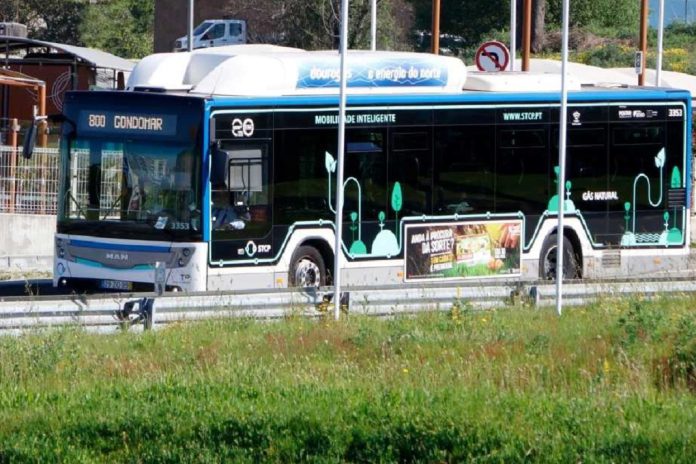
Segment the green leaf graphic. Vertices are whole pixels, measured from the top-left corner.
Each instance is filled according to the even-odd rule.
[[[672,171],[671,180],[671,188],[680,188],[682,187],[681,178],[681,174],[679,168],[675,166]]]
[[[395,212],[399,212],[402,207],[402,191],[399,182],[395,182],[393,190],[391,199],[391,203],[392,207]]]
[[[336,166],[336,162],[331,154],[327,151],[325,153],[325,167],[328,173],[330,173],[335,172]]]

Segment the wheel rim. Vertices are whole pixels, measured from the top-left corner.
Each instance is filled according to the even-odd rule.
[[[317,264],[309,258],[303,258],[299,260],[295,269],[295,285],[302,287],[319,287],[321,283],[321,271]]]

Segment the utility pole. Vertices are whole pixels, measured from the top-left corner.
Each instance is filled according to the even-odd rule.
[[[432,34],[431,38],[432,48],[432,53],[437,55],[439,52],[439,46],[440,24],[440,0],[433,0],[432,9]]]
[[[569,30],[569,6],[570,0],[562,0],[562,77],[561,102],[559,128],[559,162],[558,185],[557,196],[558,194],[558,210],[556,282],[556,307],[558,316],[562,315],[562,300],[563,292],[562,287],[563,283],[564,236],[565,187],[566,167],[567,123],[567,102],[568,98],[567,79],[567,74]]]
[[[336,213],[335,217],[334,268],[334,319],[339,321],[341,305],[341,281],[342,243],[344,188],[345,133],[347,78],[347,51],[349,8],[349,0],[342,0],[341,4],[340,43],[339,49],[340,61],[339,115],[337,162],[336,200],[335,207]]]
[[[530,69],[531,34],[532,1],[533,0],[524,0],[523,9],[523,35],[522,39],[523,43],[522,71],[529,71]]]
[[[638,77],[638,85],[643,86],[645,82],[647,55],[647,45],[648,23],[648,17],[649,9],[648,0],[641,0],[640,34],[640,45],[639,45],[642,56],[641,57],[641,71]]]
[[[371,51],[376,51],[377,21],[377,0],[371,0]]]
[[[193,49],[193,34],[194,12],[194,0],[189,0],[188,7],[188,23],[187,27],[188,33],[187,31],[188,41],[188,50],[190,53]]]
[[[655,86],[658,87],[661,85],[661,79],[663,52],[664,21],[664,0],[659,0],[658,11],[658,51],[655,70]]]
[[[510,0],[511,7],[510,18],[510,51],[511,55],[510,68],[511,72],[516,70],[516,50],[517,46],[516,42],[517,26],[517,0]]]

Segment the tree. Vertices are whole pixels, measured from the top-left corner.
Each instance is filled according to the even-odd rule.
[[[491,36],[500,36],[502,31],[508,30],[509,24],[510,0],[441,0],[441,32],[462,36],[470,48]],[[637,29],[638,15],[640,4],[639,0],[571,0],[570,5],[570,22],[573,27],[596,27],[614,30]],[[532,0],[532,50],[538,52],[543,48],[546,29],[561,27],[562,0]],[[415,10],[415,29],[430,31],[432,22],[432,0],[409,0]],[[521,47],[523,0],[517,0],[517,17],[518,43]]]
[[[82,39],[87,46],[107,51],[115,55],[130,58],[140,58],[153,52],[154,16],[154,0],[110,0],[112,1],[90,4],[81,27]]]
[[[531,51],[537,53],[543,50],[545,42],[546,8],[547,0],[531,0],[532,11],[531,26]],[[524,0],[516,0],[517,4],[516,30],[517,44],[518,51],[523,48],[524,6]]]
[[[248,20],[249,42],[275,43],[307,49],[338,49],[340,18],[340,0],[229,0],[221,7],[222,11],[231,16]],[[394,27],[396,23],[404,18],[404,11],[411,11],[404,0],[378,0],[378,41],[380,49],[389,48],[406,41],[405,35],[399,33],[403,28]],[[370,0],[351,0],[349,7],[349,27],[348,48],[365,48],[369,46],[370,36]]]
[[[570,5],[570,25],[576,27],[597,27],[615,29],[621,29],[630,28],[637,31],[640,11],[640,1],[636,0],[571,0]],[[547,23],[559,27],[562,20],[562,0],[548,0]]]
[[[440,21],[441,33],[447,33],[462,36],[470,46],[480,43],[492,30],[503,30],[509,23],[509,15],[510,9],[509,0],[441,0],[441,16]],[[432,26],[432,0],[410,0],[414,8],[415,16],[415,28],[419,30],[431,31]]]
[[[40,40],[77,45],[82,45],[79,30],[88,2],[87,0],[6,0],[0,3],[0,16],[3,21],[15,21],[26,25],[30,37]]]
[[[544,48],[545,36],[545,24],[546,4],[546,0],[533,0],[532,5],[531,40],[531,50],[535,53],[541,52]]]

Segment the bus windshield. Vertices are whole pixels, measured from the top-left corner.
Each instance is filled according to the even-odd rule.
[[[146,239],[192,239],[201,235],[201,207],[199,182],[200,168],[200,157],[196,155],[196,143],[179,141],[112,139],[104,137],[89,137],[68,139],[63,145],[63,179],[59,210],[59,226],[65,232],[104,236],[128,236]]]

